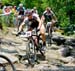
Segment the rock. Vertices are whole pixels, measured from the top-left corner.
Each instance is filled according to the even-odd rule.
[[[48,70],[50,66],[47,64],[37,64],[39,65],[35,65],[35,67],[33,67],[40,71]]]
[[[58,36],[54,36],[53,38],[52,36],[52,40],[55,42],[56,42],[57,45],[60,45],[65,43],[66,39],[63,37]]]
[[[60,60],[61,61],[65,63],[71,63],[75,61],[73,57],[71,56],[65,58],[63,57],[61,57]]]
[[[48,64],[48,61],[40,61],[41,64]]]
[[[2,51],[0,52],[11,53],[17,53],[16,49],[15,48],[15,47],[10,46],[6,46],[2,45],[0,49]]]
[[[66,44],[71,46],[75,47],[75,39],[71,38],[66,40]]]
[[[51,62],[53,59],[57,59],[61,58],[61,57],[60,53],[56,50],[47,50],[45,54],[46,58],[46,60]]]
[[[25,71],[26,67],[26,66],[20,63],[19,64],[15,64],[15,67],[17,71]]]
[[[15,35],[19,32],[16,31],[13,31],[12,34]]]
[[[71,56],[70,56],[66,58],[66,61],[71,63],[75,61],[75,59]]]
[[[60,47],[54,44],[53,44],[49,47],[48,45],[47,49],[54,50],[58,50]]]
[[[75,47],[73,50],[72,48],[71,55],[71,56],[75,57]]]
[[[58,50],[61,55],[65,57],[72,55],[71,54],[71,49],[67,46],[63,46]]]

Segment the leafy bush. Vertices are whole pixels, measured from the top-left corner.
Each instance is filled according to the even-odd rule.
[[[2,14],[2,9],[0,9],[0,14]]]

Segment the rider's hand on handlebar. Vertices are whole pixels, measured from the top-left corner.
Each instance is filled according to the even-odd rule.
[[[36,31],[38,31],[36,32],[40,31],[39,27]]]

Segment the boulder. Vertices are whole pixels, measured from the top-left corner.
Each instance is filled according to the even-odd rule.
[[[71,48],[69,46],[63,45],[64,46],[60,46],[62,47],[58,50],[62,56],[66,57],[71,55]]]
[[[56,42],[57,45],[60,45],[65,43],[66,39],[63,37],[58,36],[54,36],[53,38],[52,36],[52,40],[55,42]]]
[[[75,39],[71,38],[66,40],[66,44],[71,46],[75,47]]]

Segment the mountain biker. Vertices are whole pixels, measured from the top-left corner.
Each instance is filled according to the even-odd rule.
[[[43,43],[43,44],[42,50],[46,50],[45,49],[44,45],[45,46],[44,36],[43,32],[44,34],[45,30],[43,23],[41,26],[41,22],[42,23],[39,17],[35,12],[34,14],[31,10],[27,15],[27,17],[25,17],[24,21],[22,23],[19,28],[19,32],[18,32],[17,36],[22,33],[20,32],[23,30],[23,26],[26,24],[28,24],[29,28],[27,29],[31,31],[35,28],[39,29],[42,37]],[[30,25],[29,23],[30,21]],[[42,30],[44,31],[41,31]]]
[[[20,3],[18,8],[17,9],[17,18],[16,16],[17,24],[18,29],[20,25],[20,23],[17,23],[20,21],[18,20],[23,21],[25,13],[25,7],[22,6],[24,5]]]
[[[32,12],[38,14],[37,8],[35,7],[33,7]]]
[[[24,15],[25,9],[25,7],[23,7],[23,4],[19,4],[19,7],[17,9],[18,15]]]
[[[43,21],[44,22],[46,23],[45,28],[46,26],[46,32],[50,26],[52,28],[55,24],[57,21],[57,19],[55,15],[51,9],[50,7],[47,7],[45,11],[44,10],[43,14],[41,18]]]

